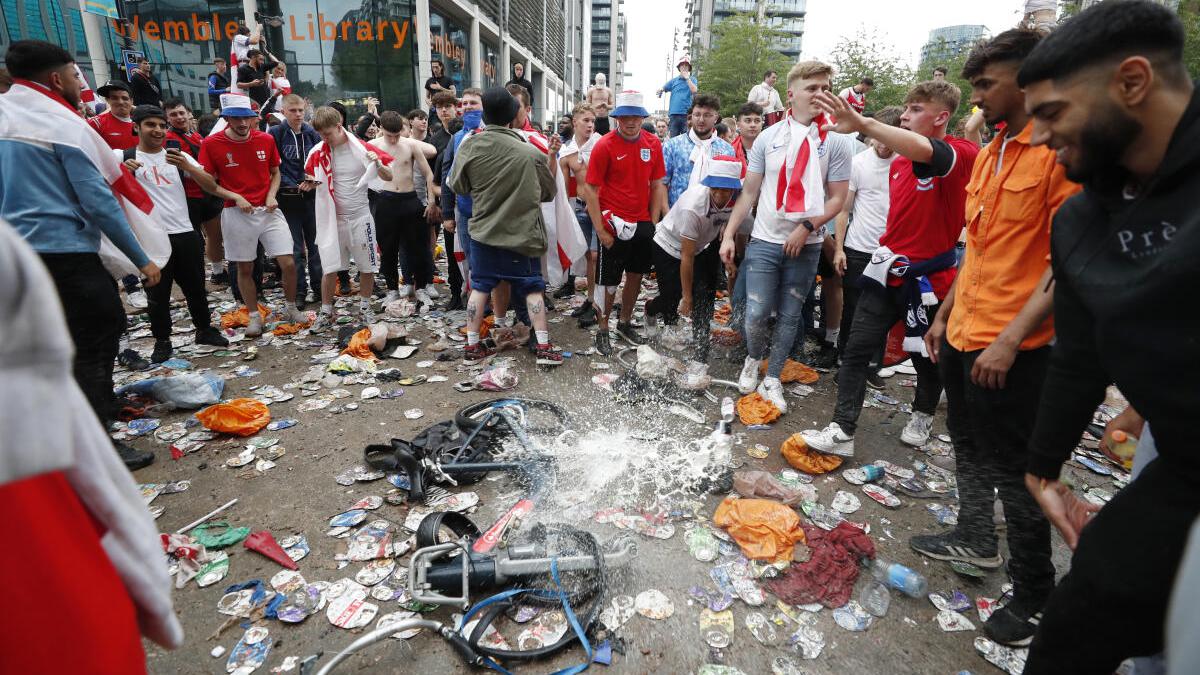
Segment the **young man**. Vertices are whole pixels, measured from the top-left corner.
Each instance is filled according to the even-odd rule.
[[[267,256],[275,258],[282,276],[285,295],[284,321],[306,323],[308,318],[295,307],[296,270],[292,256],[292,241],[286,220],[278,210],[277,193],[280,183],[279,154],[272,136],[256,130],[257,116],[250,107],[250,99],[243,95],[226,94],[222,96],[222,118],[228,123],[225,129],[206,138],[201,146],[200,165],[226,190],[243,197],[243,202],[227,199],[221,217],[221,227],[226,259],[236,264],[240,293],[249,311],[249,323],[245,334],[250,337],[261,337],[264,320],[258,309],[257,288],[253,279],[253,267],[260,242]]]
[[[764,127],[769,127],[783,118],[785,110],[775,86],[777,82],[777,71],[769,70],[764,75],[763,81],[751,88],[746,102],[758,105],[761,110],[760,115],[764,115]]]
[[[541,203],[554,197],[555,184],[544,155],[509,126],[516,119],[521,103],[504,88],[492,88],[483,93],[482,100],[485,128],[459,147],[448,182],[456,194],[471,194],[473,211],[470,219],[471,255],[471,295],[467,305],[469,320],[464,362],[473,365],[492,353],[480,340],[479,332],[486,310],[488,295],[502,281],[510,283],[517,297],[524,297],[534,330],[537,364],[542,365],[562,365],[562,355],[551,345],[543,296],[545,287],[539,259],[547,250],[547,233],[541,217]]]
[[[266,104],[267,100],[271,98],[270,84],[271,73],[278,63],[265,52],[259,49],[253,48],[246,53],[246,62],[238,66],[237,75],[237,87],[244,92],[261,107]]]
[[[162,102],[161,84],[158,79],[152,72],[149,60],[145,56],[137,58],[137,68],[130,74],[130,82],[134,106],[147,105],[161,106]]]
[[[747,176],[724,236],[719,255],[727,266],[735,262],[737,229],[757,202],[757,211],[740,273],[745,279],[747,300],[745,323],[747,355],[739,379],[739,389],[747,395],[757,387],[758,393],[784,413],[788,410],[779,378],[801,325],[803,305],[814,279],[827,224],[840,211],[845,200],[853,150],[851,139],[838,133],[826,134],[826,119],[816,101],[819,93],[829,91],[832,67],[817,61],[803,61],[792,67],[787,76],[790,111],[784,121],[760,133],[749,154]],[[766,376],[759,386],[758,377],[762,360],[770,351]],[[773,311],[777,316],[774,333],[768,342],[769,320]]]
[[[948,69],[944,66],[938,66],[933,69],[932,76],[932,80],[940,82],[945,81],[946,74],[948,73]]]
[[[834,340],[836,344],[834,355],[844,350],[862,291],[862,274],[879,244],[879,240],[885,231],[889,209],[889,191],[890,171],[896,153],[881,141],[868,139],[868,150],[855,155],[852,164],[847,200],[837,219],[832,266],[842,282],[842,310],[840,324]],[[877,373],[883,359],[883,344],[869,363],[867,384],[874,388],[883,388],[883,382]],[[890,106],[877,112],[873,117],[881,123],[891,126],[898,126],[902,109],[897,106]]]
[[[280,186],[277,200],[291,233],[293,258],[298,268],[296,303],[299,308],[303,308],[311,288],[315,301],[325,302],[320,296],[323,276],[320,253],[316,241],[315,184],[305,174],[305,163],[309,153],[321,140],[320,134],[303,120],[306,107],[303,99],[294,93],[281,98],[281,107],[286,123],[271,127],[268,132],[275,142],[280,158]]]
[[[666,142],[669,138],[669,125],[667,120],[660,117],[654,120],[655,130],[655,135],[659,138],[660,142]],[[600,126],[597,126],[597,131],[600,132]]]
[[[195,343],[224,347],[230,344],[212,324],[205,285],[203,240],[189,218],[184,178],[222,198],[231,200],[240,206],[250,206],[241,196],[220,188],[188,152],[175,148],[163,149],[168,136],[167,113],[155,106],[136,106],[132,116],[139,141],[137,148],[116,152],[131,169],[155,205],[156,222],[168,233],[171,246],[170,260],[162,267],[160,282],[147,290],[151,329],[156,341],[150,361],[158,364],[170,358],[173,352],[171,341],[172,325],[170,313],[172,282],[177,283],[184,295],[195,330]]]
[[[589,89],[586,101],[592,109],[595,116],[595,131],[601,135],[607,134],[611,129],[609,122],[609,114],[615,101],[612,89],[607,86],[607,79],[605,73],[596,73],[594,86]],[[660,136],[664,141],[666,137],[665,121],[664,129]]]
[[[452,96],[456,96],[456,90],[453,81],[445,75],[443,62],[439,60],[433,60],[431,63],[431,77],[427,79],[424,85],[426,102],[432,112],[434,108],[433,98],[438,94],[443,92],[448,93]]]
[[[559,163],[565,177],[568,194],[584,237],[588,243],[587,264],[587,294],[583,304],[571,313],[572,317],[578,319],[582,328],[596,323],[596,313],[593,302],[598,244],[592,221],[587,211],[586,192],[592,189],[587,182],[587,165],[594,147],[602,136],[594,131],[595,116],[591,107],[585,103],[576,106],[572,114],[573,135],[559,152]],[[574,294],[574,277],[570,275],[564,288],[570,292],[557,297],[568,297]]]
[[[1033,121],[1031,142],[1054,150],[1068,177],[1086,187],[1058,210],[1051,233],[1055,345],[1052,351],[1030,446],[1025,484],[1074,553],[1070,569],[1050,596],[1029,652],[1025,673],[1111,672],[1126,658],[1162,651],[1168,604],[1192,526],[1200,512],[1194,412],[1200,409],[1200,340],[1200,302],[1192,291],[1200,250],[1200,216],[1194,207],[1200,176],[1195,170],[1200,132],[1200,102],[1184,63],[1184,27],[1174,10],[1143,0],[1095,4],[1055,30],[1025,59],[1017,78]],[[1110,383],[1115,383],[1151,427],[1159,456],[1101,509],[1082,500],[1058,479]],[[1169,664],[1172,671],[1195,669],[1186,662]],[[1177,635],[1185,641],[1195,633],[1190,624]]]
[[[447,182],[459,146],[464,138],[482,125],[482,92],[474,87],[464,90],[462,100],[463,128],[456,132],[435,164],[439,170],[434,176],[439,178],[440,188],[439,200],[445,245],[448,261],[448,279],[451,297],[446,309],[451,310],[461,309],[465,306],[463,269],[459,263],[464,261],[469,266],[470,243],[467,233],[467,223],[471,213],[471,196],[456,194]]]
[[[222,94],[229,93],[230,81],[228,70],[228,66],[225,59],[217,56],[213,61],[214,70],[209,73],[207,77],[207,90],[209,103],[212,110],[219,110],[220,104],[220,97]]]
[[[874,88],[874,83],[872,78],[868,77],[862,77],[859,82],[851,87],[844,88],[838,95],[842,98],[847,101],[848,105],[859,114],[863,114],[866,108],[867,96]]]
[[[923,337],[929,319],[946,296],[956,274],[956,244],[963,227],[966,188],[978,149],[973,143],[946,135],[946,126],[958,106],[962,94],[953,83],[931,81],[918,84],[907,94],[899,128],[857,114],[844,99],[823,93],[818,100],[824,110],[837,119],[836,130],[851,133],[860,132],[885,144],[900,156],[893,161],[889,189],[889,211],[886,229],[864,275],[867,279],[844,350],[838,376],[838,395],[832,422],[822,430],[805,431],[802,436],[809,446],[821,452],[852,456],[857,422],[862,406],[871,361],[896,321],[906,319],[906,345],[918,374],[912,414],[901,435],[901,442],[918,448],[928,441],[934,412],[943,388],[936,366],[925,353]]]
[[[1013,599],[984,623],[984,633],[1001,644],[1026,645],[1032,640],[1044,605],[1055,583],[1049,524],[1023,483],[1028,449],[1051,351],[1053,278],[1049,269],[1050,225],[1061,204],[1080,189],[1067,179],[1051,148],[1031,146],[1033,128],[1017,78],[1019,68],[1041,39],[1040,32],[1013,28],[972,49],[961,74],[972,84],[971,104],[980,108],[989,125],[1003,124],[1004,130],[978,154],[967,190],[967,248],[957,278],[925,337],[929,353],[940,367],[948,403],[947,426],[957,455],[960,514],[957,527],[946,533],[911,537],[911,548],[935,559],[967,561],[987,568],[1001,565],[993,524],[994,491],[1004,503],[1010,559],[1008,568],[1014,583]]]
[[[505,84],[506,87],[514,84],[524,87],[528,93],[531,107],[534,99],[533,85],[531,81],[525,77],[525,65],[518,61],[513,63],[512,68],[512,77]]]
[[[194,229],[201,234],[203,243],[208,260],[213,263],[222,279],[228,283],[228,274],[225,270],[224,259],[221,247],[220,217],[223,205],[223,199],[206,193],[195,180],[184,180],[184,186],[187,197],[187,205],[189,217]],[[198,159],[203,136],[191,129],[192,112],[181,99],[170,99],[164,105],[169,127],[166,139],[168,143],[177,142],[180,148],[194,159]]]
[[[636,347],[646,341],[631,326],[633,309],[640,291],[642,275],[651,271],[653,261],[651,241],[654,235],[654,225],[666,210],[666,188],[662,181],[665,171],[661,144],[656,136],[642,129],[641,124],[647,115],[640,92],[628,90],[620,93],[612,116],[617,120],[617,129],[599,140],[594,147],[587,168],[586,183],[593,188],[584,192],[588,214],[599,242],[597,281],[594,300],[598,307],[597,317],[599,326],[595,339],[596,350],[606,357],[613,353],[609,331],[609,317],[617,288],[624,277],[622,304],[617,326],[617,334]]]
[[[54,282],[74,348],[73,375],[102,425],[116,420],[116,403],[113,393],[113,371],[126,321],[117,287],[98,255],[102,233],[146,276],[145,285],[152,288],[161,274],[136,239],[103,170],[116,177],[121,175],[116,158],[97,154],[95,136],[73,111],[80,101],[81,83],[73,57],[60,47],[43,41],[24,40],[11,43],[5,55],[6,67],[17,81],[0,99],[0,120],[6,131],[23,131],[27,140],[0,133],[0,215],[36,250]],[[152,463],[154,455],[119,443],[114,447],[128,468],[137,469]],[[115,187],[133,188],[145,198],[144,191],[126,175]]]
[[[400,298],[399,258],[403,255],[406,286],[414,286],[417,300],[423,308],[428,308],[432,302],[425,288],[433,283],[433,261],[429,253],[429,229],[424,216],[424,208],[414,188],[414,164],[425,179],[427,185],[433,185],[432,171],[427,160],[414,141],[401,137],[404,118],[396,111],[385,111],[380,118],[382,134],[367,144],[394,158],[391,167],[392,178],[381,185],[377,193],[375,209],[375,227],[378,238],[383,275],[390,290],[384,300],[385,304]]]
[[[128,84],[122,81],[111,81],[96,90],[104,98],[109,109],[87,120],[111,148],[117,150],[123,150],[137,146],[137,139],[133,131],[133,123],[131,117],[133,106],[132,90]]]
[[[715,127],[719,119],[720,100],[717,96],[709,94],[696,95],[690,112],[691,127],[686,133],[672,138],[662,145],[666,173],[663,180],[667,187],[668,206],[672,206],[687,188],[698,183],[707,173],[707,169],[712,157],[718,155],[734,155],[734,149],[728,142],[716,136]]]
[[[669,111],[669,133],[671,138],[687,132],[687,117],[692,105],[692,97],[698,90],[698,84],[696,78],[691,75],[691,65],[689,60],[684,56],[677,65],[678,75],[667,82],[655,94],[660,97],[665,92],[670,94]]]
[[[715,243],[727,225],[737,191],[741,189],[741,164],[733,156],[718,156],[713,158],[701,182],[688,188],[657,226],[654,241],[654,259],[659,288],[658,296],[646,303],[645,311],[647,335],[652,338],[656,335],[659,322],[673,325],[681,314],[690,317],[692,324],[692,356],[680,383],[683,388],[695,390],[705,388],[712,382],[707,372],[710,332],[717,278],[720,270],[719,245]]]
[[[322,283],[322,302],[316,326],[321,329],[334,323],[333,300],[339,272],[349,272],[351,259],[356,264],[359,275],[359,318],[365,324],[374,323],[374,315],[370,305],[375,274],[379,269],[379,257],[375,225],[370,210],[367,185],[375,177],[389,182],[393,177],[391,156],[357,138],[342,126],[340,113],[330,107],[320,107],[314,112],[312,124],[323,140],[309,152],[306,162],[305,175],[318,183],[316,198],[317,238],[324,275]]]
[[[451,92],[439,92],[433,96],[433,106],[439,125],[435,132],[427,138],[423,136],[419,138],[414,134],[414,138],[425,140],[435,146],[439,154],[443,152],[452,135],[448,130],[450,123],[457,115],[457,98]]]

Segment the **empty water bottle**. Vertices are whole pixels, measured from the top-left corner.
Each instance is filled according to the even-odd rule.
[[[922,575],[907,567],[898,563],[890,562],[879,559],[873,561],[871,570],[874,577],[891,588],[900,591],[913,598],[922,598],[926,596],[927,590],[927,581]]]
[[[730,424],[734,421],[735,407],[733,398],[727,396],[722,399],[721,406],[721,410],[722,420]]]
[[[869,612],[877,617],[884,617],[890,605],[890,593],[887,586],[880,581],[874,580],[869,580],[860,594],[859,603]]]

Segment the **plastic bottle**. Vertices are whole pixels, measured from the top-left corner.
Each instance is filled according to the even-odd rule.
[[[871,580],[866,585],[860,594],[859,603],[869,612],[877,617],[884,617],[890,605],[890,593],[887,586],[879,580]]]
[[[733,398],[727,396],[722,399],[721,406],[721,411],[722,421],[723,421],[731,425],[734,421],[735,407]]]
[[[732,424],[723,420],[719,420],[709,438],[711,445],[711,460],[713,464],[722,467],[727,466],[732,459],[733,444],[733,437]]]
[[[1131,470],[1138,442],[1138,438],[1133,436],[1122,430],[1118,429],[1105,436],[1104,442],[1109,452],[1116,457],[1120,459],[1122,466],[1127,470]]]
[[[922,598],[926,596],[928,584],[926,580],[922,575],[907,567],[898,563],[890,562],[880,559],[873,560],[871,571],[874,577],[891,588],[900,591],[913,598]]]

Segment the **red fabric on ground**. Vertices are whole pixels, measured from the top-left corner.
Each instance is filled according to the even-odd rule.
[[[830,608],[842,607],[850,598],[859,573],[860,558],[874,558],[875,548],[869,536],[855,526],[842,522],[829,533],[815,525],[801,524],[812,557],[805,563],[794,563],[780,576],[764,582],[768,589],[786,603],[796,605],[807,604],[816,602]]]
[[[5,609],[9,616],[0,635],[0,671],[25,675],[56,674],[82,669],[89,673],[123,675],[146,673],[145,660],[133,602],[101,545],[99,527],[60,471],[0,485],[0,576],[4,586]]]

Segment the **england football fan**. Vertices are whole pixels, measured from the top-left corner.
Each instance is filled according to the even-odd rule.
[[[590,105],[580,103],[572,113],[572,137],[559,151],[559,163],[565,177],[568,194],[584,237],[588,244],[586,297],[584,303],[570,314],[579,320],[582,328],[596,323],[596,313],[593,301],[596,273],[598,243],[590,217],[587,211],[585,192],[592,188],[587,184],[587,165],[593,149],[602,136],[594,130],[595,115]],[[564,288],[566,292],[560,294],[556,293],[556,297],[569,297],[574,294],[574,276],[569,276]]]
[[[678,75],[668,81],[658,90],[657,95],[661,97],[663,93],[670,93],[669,109],[669,133],[671,138],[687,132],[688,114],[691,108],[693,96],[698,90],[698,84],[696,79],[691,73],[691,64],[688,58],[684,56],[677,65]],[[615,110],[612,116],[616,117]]]
[[[763,125],[768,127],[781,120],[786,112],[777,90],[775,88],[778,76],[776,70],[769,70],[764,74],[763,81],[751,88],[746,102],[758,105],[764,118]]]
[[[299,95],[289,94],[280,100],[286,123],[272,127],[268,132],[275,142],[280,158],[280,186],[277,198],[280,210],[288,223],[293,245],[293,258],[298,270],[296,303],[302,309],[310,291],[315,301],[321,302],[322,272],[320,253],[316,241],[315,183],[305,174],[305,163],[309,152],[321,141],[321,137],[312,126],[304,122],[305,102]]]
[[[207,91],[210,108],[213,110],[219,110],[220,104],[220,97],[222,94],[229,93],[230,81],[227,62],[224,58],[216,57],[213,61],[214,70],[209,73],[207,77]]]
[[[89,119],[88,123],[95,129],[112,149],[123,150],[137,146],[137,139],[133,131],[133,123],[131,117],[133,106],[132,90],[128,84],[119,80],[109,82],[96,90],[109,106],[107,110]]]
[[[394,111],[385,111],[380,118],[382,135],[367,143],[371,146],[394,158],[391,167],[392,177],[381,184],[376,196],[375,223],[383,275],[389,290],[384,303],[399,299],[400,279],[399,273],[400,259],[403,254],[406,285],[415,287],[415,296],[421,305],[427,308],[433,303],[426,290],[433,280],[433,261],[429,254],[429,229],[424,216],[424,209],[414,186],[414,166],[425,179],[427,185],[433,185],[432,170],[423,153],[416,146],[416,141],[402,137],[404,117]]]
[[[691,127],[686,133],[673,137],[662,146],[665,165],[665,175],[663,180],[667,187],[668,206],[672,206],[687,188],[698,183],[705,176],[712,157],[718,155],[728,156],[734,154],[734,148],[726,141],[716,136],[715,128],[719,118],[720,98],[711,94],[699,94],[694,99],[690,113]]]
[[[863,76],[857,84],[855,84],[842,90],[838,95],[845,100],[852,109],[861,114],[865,112],[867,100],[867,95],[874,89],[874,82],[872,78]]]

